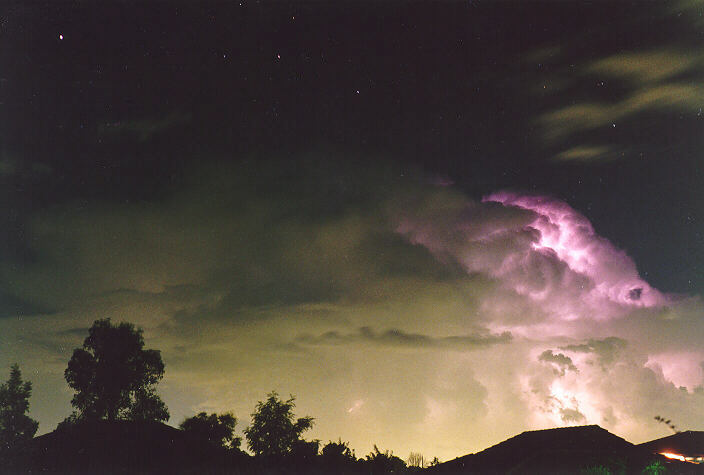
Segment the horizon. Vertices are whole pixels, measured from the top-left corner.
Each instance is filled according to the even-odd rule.
[[[72,410],[63,370],[95,320],[126,321],[144,329],[145,347],[161,351],[166,373],[156,389],[170,410],[172,427],[199,412],[234,412],[240,437],[256,404],[271,391],[296,397],[295,415],[316,418],[305,439],[344,440],[362,457],[375,445],[405,459],[411,451],[445,461],[484,449],[523,431],[593,423],[635,444],[665,436],[669,429],[654,416],[666,417],[681,430],[704,428],[704,175],[702,171],[704,86],[703,1],[661,4],[487,3],[473,1],[435,6],[406,2],[316,4],[297,2],[173,3],[7,4],[0,13],[0,381],[15,361],[33,386],[29,415],[39,421],[39,435],[52,431]]]
[[[611,432],[596,424],[557,427],[542,429],[534,429],[515,434],[501,441],[479,450],[446,460],[434,459],[440,464],[450,462],[470,456],[482,454],[499,446],[504,446],[515,439],[525,440],[525,436],[536,433],[559,432],[565,431],[573,433],[587,429],[595,429],[621,440],[631,446],[636,447],[655,443],[670,439],[679,439],[690,434],[704,434],[704,431],[698,431],[688,430],[682,431],[671,428],[673,432],[669,435],[646,441],[640,444],[635,444],[618,435]],[[88,428],[95,423],[108,425],[112,424],[149,425],[165,426],[178,431],[184,431],[184,428],[172,426],[165,422],[154,420],[144,420],[140,421],[128,419],[107,420],[103,419],[85,419],[81,423],[58,429],[35,437],[59,434],[63,431],[71,431],[80,430],[80,424],[88,424]],[[696,459],[696,454],[687,452],[686,447],[679,447],[678,452],[672,452],[676,447],[670,446],[669,452],[652,452],[669,459],[685,461],[685,457]],[[241,446],[231,449],[236,452],[245,453],[251,456],[256,456],[248,446]],[[319,455],[323,454],[322,449],[327,443],[316,439],[319,447]],[[366,454],[357,455],[351,452],[356,460],[364,460]],[[431,459],[417,452],[411,452],[411,455],[423,456],[427,460]],[[389,451],[385,452],[390,456],[395,454]],[[701,463],[691,460],[687,460],[691,463]],[[336,444],[336,441],[329,441],[330,444]],[[651,450],[658,450],[651,446]]]

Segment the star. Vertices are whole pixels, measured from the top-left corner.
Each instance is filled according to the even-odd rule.
[[[59,40],[63,40],[64,38],[62,34],[59,34],[58,36]]]

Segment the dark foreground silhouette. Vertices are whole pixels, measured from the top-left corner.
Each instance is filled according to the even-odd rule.
[[[301,435],[313,426],[314,418],[294,416],[295,396],[282,400],[274,390],[256,405],[251,424],[244,429],[248,447],[256,456],[251,456],[239,449],[242,440],[234,433],[237,420],[232,413],[216,414],[200,413],[183,421],[179,429],[160,423],[169,417],[168,409],[156,392],[155,386],[164,375],[164,366],[159,350],[144,349],[143,331],[127,321],[114,325],[108,318],[94,321],[82,346],[75,349],[64,374],[68,384],[75,392],[72,402],[75,411],[52,432],[32,439],[38,424],[27,416],[32,383],[22,381],[18,365],[13,365],[10,378],[0,389],[0,473],[130,473],[162,473],[301,474],[379,474],[420,472],[429,464],[428,472],[439,474],[500,473],[576,473],[600,475],[634,473],[657,475],[664,473],[703,473],[704,466],[686,462],[704,460],[704,433],[687,432],[636,446],[595,425],[525,432],[483,451],[440,464],[434,459],[430,465],[420,453],[411,453],[407,463],[389,451],[382,451],[377,447],[362,459],[357,459],[349,445],[341,440],[321,446],[319,440],[305,441]],[[685,461],[677,461],[657,454],[671,451]],[[655,416],[673,429],[671,421]]]
[[[241,450],[219,447],[195,434],[168,426],[160,422],[114,421],[91,421],[69,425],[17,445],[11,449],[0,451],[0,473],[7,474],[41,473],[64,474],[188,474],[213,473],[274,475],[279,474],[374,474],[389,473],[389,468],[404,468],[403,461],[395,457],[377,457],[373,460],[360,460],[340,454],[317,454],[317,442],[314,451],[309,451],[310,443],[302,445],[303,449],[284,456],[251,456]],[[398,463],[390,466],[389,461]]]
[[[638,446],[654,453],[668,453],[681,454],[689,459],[696,461],[704,460],[704,432],[700,431],[684,431],[665,437],[641,444]],[[704,470],[704,464],[702,466]]]
[[[249,457],[242,452],[221,450],[191,436],[185,432],[158,422],[114,421],[93,421],[69,426],[38,437],[0,454],[3,473],[33,473],[38,472],[61,473],[132,473],[136,471],[151,473],[187,473],[200,467],[222,468],[238,466]]]
[[[0,453],[0,472],[5,473],[99,473],[103,474],[162,473],[299,474],[366,474],[427,472],[431,474],[510,473],[584,473],[588,474],[625,473],[680,474],[703,473],[704,466],[670,460],[653,453],[663,444],[675,450],[685,450],[688,442],[694,451],[701,450],[702,433],[695,432],[654,441],[636,446],[597,426],[585,426],[525,432],[476,454],[469,455],[423,470],[413,467],[406,468],[400,459],[380,457],[376,460],[357,460],[353,457],[334,457],[303,452],[279,457],[253,457],[239,450],[218,447],[186,432],[158,422],[96,421],[69,426],[41,436]]]
[[[704,465],[699,466],[670,460],[643,446],[637,446],[615,435],[596,425],[591,425],[524,432],[478,453],[464,456],[427,470],[433,474],[508,473],[515,474],[532,473],[621,474],[662,474],[704,473]]]

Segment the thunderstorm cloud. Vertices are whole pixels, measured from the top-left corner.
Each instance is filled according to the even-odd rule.
[[[298,412],[317,417],[313,437],[325,440],[342,437],[363,453],[374,443],[390,448],[411,446],[444,459],[484,448],[523,430],[570,424],[596,423],[636,443],[662,434],[652,417],[659,413],[683,424],[704,425],[701,339],[704,335],[704,307],[697,297],[674,297],[661,293],[642,278],[630,256],[595,231],[586,216],[554,198],[501,191],[478,200],[449,185],[372,166],[347,166],[331,157],[289,163],[272,160],[256,167],[203,162],[189,173],[183,186],[162,200],[148,202],[67,204],[35,213],[27,238],[34,260],[0,264],[0,336],[2,367],[17,357],[36,383],[32,409],[46,432],[70,412],[70,393],[61,376],[71,353],[95,318],[131,321],[144,328],[148,346],[162,350],[167,374],[159,389],[176,423],[198,411],[232,410],[245,419],[256,402],[272,389],[297,395]]]

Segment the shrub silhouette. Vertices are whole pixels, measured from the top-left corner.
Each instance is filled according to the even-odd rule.
[[[230,449],[239,449],[241,442],[241,438],[233,436],[237,420],[232,413],[227,413],[218,415],[214,413],[209,415],[202,411],[195,416],[185,419],[178,427],[198,439],[206,442],[214,446]]]
[[[314,418],[310,417],[305,417],[294,420],[293,408],[295,407],[295,397],[291,396],[287,401],[283,401],[279,398],[277,393],[274,391],[269,393],[265,402],[259,401],[252,416],[252,424],[244,430],[247,440],[247,445],[256,455],[273,456],[287,455],[291,453],[294,447],[301,439],[301,434],[312,427]]]
[[[9,380],[0,386],[0,449],[9,447],[21,441],[32,439],[38,428],[38,422],[25,415],[29,408],[29,398],[31,394],[32,385],[30,381],[23,382],[18,364],[12,364]]]
[[[393,452],[387,450],[383,452],[374,444],[374,450],[366,456],[366,464],[370,474],[398,473],[406,470],[406,465],[404,461],[398,457],[393,455]]]
[[[94,322],[81,348],[75,349],[64,374],[69,386],[77,392],[70,403],[78,410],[68,418],[67,422],[87,419],[165,421],[169,416],[166,406],[155,392],[155,385],[163,378],[164,366],[159,350],[144,349],[144,341],[141,329],[135,329],[134,325],[126,322],[113,326],[110,319],[101,319]]]
[[[340,438],[337,442],[329,442],[322,448],[321,455],[323,459],[332,464],[335,463],[356,462],[357,460],[355,456],[354,450],[349,448],[348,442],[343,442]]]
[[[291,449],[290,455],[302,461],[312,461],[318,456],[320,444],[320,441],[316,439],[311,441],[310,441],[300,439],[293,442]]]

